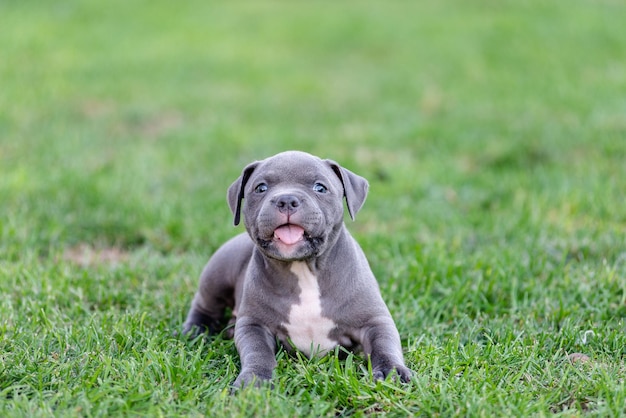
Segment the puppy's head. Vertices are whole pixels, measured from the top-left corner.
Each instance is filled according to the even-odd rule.
[[[268,257],[288,261],[302,260],[319,256],[334,243],[343,223],[343,199],[345,197],[349,214],[353,219],[364,203],[369,185],[366,180],[330,160],[324,160],[306,153],[295,151],[288,151],[261,161],[254,162],[245,167],[241,176],[228,188],[228,202],[233,213],[235,225],[239,224],[242,212],[247,231],[260,249]]]

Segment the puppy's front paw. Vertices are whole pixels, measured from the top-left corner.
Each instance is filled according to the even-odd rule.
[[[408,368],[403,365],[397,365],[393,367],[388,369],[377,369],[373,370],[373,376],[375,380],[383,380],[390,375],[395,379],[399,378],[401,382],[406,383],[410,382],[412,378],[412,371]]]

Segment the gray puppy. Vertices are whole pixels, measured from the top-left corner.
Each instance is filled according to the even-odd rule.
[[[226,307],[232,308],[235,343],[240,357],[242,370],[234,383],[235,388],[271,379],[276,363],[276,355],[278,341],[289,351],[296,349],[309,356],[322,355],[339,346],[352,350],[361,349],[370,358],[374,379],[383,379],[394,371],[404,383],[410,380],[411,372],[404,364],[400,338],[392,318],[380,294],[377,282],[362,250],[347,230],[343,221],[343,197],[352,220],[362,206],[369,186],[366,180],[330,160],[324,160],[303,152],[289,151],[249,164],[228,190],[228,202],[233,213],[235,225],[239,224],[242,211],[247,232],[233,238],[216,251],[202,272],[199,287],[183,327],[183,334],[194,336],[204,332],[216,333],[223,327]]]

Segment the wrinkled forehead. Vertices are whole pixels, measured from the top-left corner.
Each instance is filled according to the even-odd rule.
[[[292,183],[303,183],[307,184],[319,181],[328,183],[337,187],[341,187],[341,182],[328,163],[314,156],[297,154],[279,154],[279,155],[263,161],[255,171],[250,179],[253,181],[263,181],[273,183],[283,182]]]

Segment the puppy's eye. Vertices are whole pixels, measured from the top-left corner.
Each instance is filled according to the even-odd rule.
[[[327,193],[328,190],[327,187],[320,183],[315,183],[314,187],[313,185],[313,190],[318,193]]]
[[[260,193],[258,194],[265,193],[268,189],[268,187],[266,183],[261,183],[254,188],[255,193]]]

